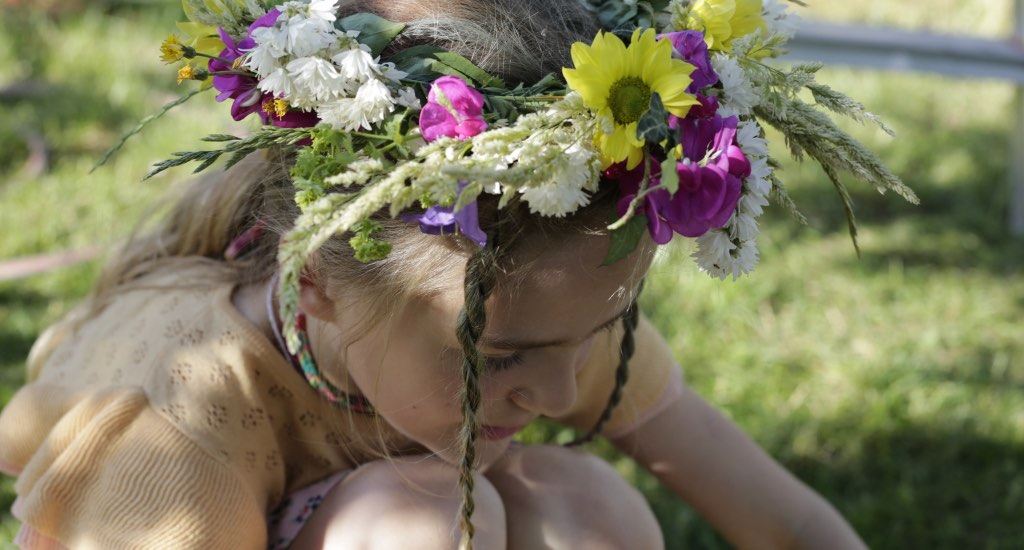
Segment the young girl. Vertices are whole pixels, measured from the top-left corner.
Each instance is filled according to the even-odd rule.
[[[0,468],[17,478],[14,515],[24,523],[16,541],[23,548],[455,548],[663,548],[659,527],[643,498],[610,467],[577,447],[514,444],[513,435],[541,416],[580,430],[582,443],[602,435],[656,476],[740,548],[861,548],[861,541],[831,506],[773,461],[730,421],[688,388],[667,345],[635,305],[656,248],[667,232],[722,231],[743,200],[725,185],[750,176],[751,147],[725,146],[699,163],[680,162],[677,197],[699,192],[715,174],[725,186],[710,214],[676,218],[645,191],[662,167],[634,135],[570,141],[546,162],[591,155],[552,181],[586,179],[568,199],[539,183],[547,177],[525,146],[574,127],[584,109],[563,102],[544,113],[561,121],[545,127],[526,115],[504,127],[485,109],[518,109],[516,96],[551,102],[551,87],[488,93],[487,102],[466,80],[531,84],[572,64],[565,80],[587,101],[588,66],[601,75],[628,70],[629,59],[648,65],[608,88],[609,125],[636,124],[647,109],[665,108],[684,129],[694,111],[719,132],[737,129],[708,98],[682,94],[701,75],[665,81],[666,70],[711,71],[707,55],[688,66],[671,46],[649,34],[634,33],[630,49],[609,34],[585,45],[609,19],[574,0],[345,2],[336,21],[334,2],[290,2],[239,23],[186,4],[194,21],[219,24],[223,51],[209,59],[209,71],[236,118],[255,112],[276,126],[301,129],[312,114],[345,134],[297,133],[192,186],[157,230],[132,239],[106,270],[89,301],[42,335],[28,358],[29,381],[0,415]],[[374,82],[396,89],[425,67],[458,66],[465,78],[432,78],[405,106],[421,115],[391,119],[391,130],[420,138],[419,160],[440,150],[443,163],[416,171],[395,160],[408,142],[369,131],[386,123],[369,108],[350,126],[324,106],[300,107],[304,74],[297,51],[326,36],[353,48],[329,46],[338,75],[370,66],[349,106],[368,101],[362,91]],[[437,179],[467,158],[482,162],[487,136],[513,135],[521,126],[531,132],[504,145],[519,150],[506,171],[457,172],[459,199],[422,199],[419,207],[390,210],[416,182]],[[262,61],[283,68],[292,55],[288,93],[267,92]],[[632,241],[605,227],[620,216],[643,220]],[[201,47],[165,42],[170,59],[202,57]],[[348,176],[331,179],[308,169],[313,159]],[[398,68],[357,52],[413,61]],[[497,195],[482,191],[476,179],[500,182]],[[680,132],[683,154],[691,154],[694,136]],[[677,154],[659,137],[660,158]],[[259,89],[239,79],[249,67]],[[187,64],[186,77],[209,78]],[[348,196],[330,185],[360,189]],[[281,53],[259,58],[274,43]],[[630,98],[645,92],[641,110]]]

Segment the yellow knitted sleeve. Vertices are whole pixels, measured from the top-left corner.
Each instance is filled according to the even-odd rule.
[[[89,395],[74,404],[51,429],[26,462],[14,464],[22,469],[15,486],[18,497],[12,511],[32,538],[50,539],[68,548],[134,549],[139,548],[216,548],[261,549],[266,547],[265,513],[259,499],[236,472],[195,444],[150,407],[145,393],[136,389],[114,389]],[[38,409],[37,396],[30,392],[17,395],[0,416],[0,441],[18,444],[19,420],[31,418],[31,409]],[[25,457],[15,452],[9,459],[19,462]]]
[[[602,435],[613,438],[625,435],[655,415],[682,395],[683,384],[682,371],[662,337],[645,317],[641,317],[635,333],[635,352],[629,363],[629,376],[623,391],[621,400],[602,431]],[[595,344],[588,363],[577,373],[577,401],[568,414],[555,420],[583,431],[588,431],[593,427],[606,407],[615,385],[615,375],[619,362],[619,348],[623,333],[621,328],[606,333]]]

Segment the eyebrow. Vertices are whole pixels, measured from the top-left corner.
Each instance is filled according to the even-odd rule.
[[[524,350],[544,347],[564,345],[571,340],[563,339],[544,341],[515,341],[502,338],[483,338],[478,344],[496,349],[509,350]],[[611,319],[597,327],[586,336],[588,337],[592,336],[598,332],[609,327],[624,317],[629,311],[629,304],[627,307]]]

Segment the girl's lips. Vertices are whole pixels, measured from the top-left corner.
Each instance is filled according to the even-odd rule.
[[[495,441],[510,438],[523,429],[526,426],[510,427],[490,426],[481,426],[481,436],[485,439]]]

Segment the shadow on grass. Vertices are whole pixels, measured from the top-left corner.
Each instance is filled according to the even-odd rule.
[[[1019,521],[1024,515],[1024,444],[999,441],[971,433],[907,426],[897,430],[852,435],[858,448],[855,459],[824,460],[791,454],[788,449],[769,449],[787,468],[831,502],[873,549],[933,548],[1020,548],[1024,541]],[[645,472],[635,480],[650,502],[662,525],[668,549],[730,547],[708,525]],[[839,441],[853,426],[848,419],[833,425],[823,424],[818,430],[822,437]]]

